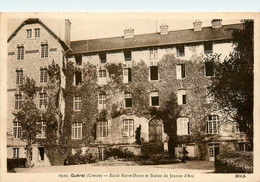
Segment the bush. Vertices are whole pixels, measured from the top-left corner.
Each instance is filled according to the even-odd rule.
[[[83,156],[81,153],[82,152],[77,152],[73,155],[70,155],[66,157],[64,164],[65,165],[75,165],[82,164],[93,163],[97,162],[97,158],[90,153],[86,152]]]
[[[215,172],[218,173],[253,173],[253,153],[251,152],[231,152],[233,153],[221,154],[223,155],[218,155],[215,160]]]
[[[108,158],[112,157],[124,159],[130,159],[134,157],[134,154],[126,149],[111,148],[107,150],[106,153],[106,157]]]
[[[19,158],[15,159],[7,159],[7,168],[8,172],[14,172],[14,168],[24,168],[26,164],[27,161],[26,158]]]
[[[159,155],[155,155],[148,157],[150,158],[139,158],[142,160],[136,162],[142,165],[152,165],[165,164],[169,164],[178,163],[180,162],[170,157],[168,156],[170,155],[162,154],[157,154]]]

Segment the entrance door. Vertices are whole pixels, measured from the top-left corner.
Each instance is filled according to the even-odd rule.
[[[38,147],[38,160],[40,161],[44,161],[44,147]]]
[[[162,124],[160,120],[156,119],[152,119],[149,123],[149,142],[152,143],[162,143]]]
[[[219,154],[219,144],[209,144],[209,161],[215,161],[215,157]]]

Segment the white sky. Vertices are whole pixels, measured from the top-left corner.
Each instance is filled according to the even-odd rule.
[[[123,30],[130,27],[134,28],[136,34],[153,33],[160,30],[160,25],[165,24],[169,25],[169,31],[174,30],[192,28],[193,26],[193,22],[198,19],[202,21],[202,27],[211,26],[211,20],[214,18],[223,18],[222,24],[226,24],[239,23],[241,18],[234,16],[228,16],[221,14],[212,13],[205,17],[205,14],[191,13],[179,14],[181,13],[15,13],[10,16],[8,23],[8,27],[7,31],[9,37],[17,27],[21,24],[23,20],[30,18],[38,18],[52,30],[52,31],[63,39],[64,35],[64,20],[68,19],[72,22],[71,33],[71,40],[79,40],[99,38],[119,36],[123,36]]]

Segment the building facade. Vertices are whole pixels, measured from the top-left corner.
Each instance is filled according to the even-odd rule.
[[[225,114],[207,91],[214,73],[214,65],[212,61],[215,53],[220,53],[222,60],[233,51],[232,36],[232,29],[241,29],[243,24],[222,25],[220,20],[212,20],[212,27],[202,27],[202,22],[195,20],[193,29],[168,31],[168,25],[161,25],[160,32],[140,35],[134,35],[134,29],[124,29],[124,36],[108,38],[74,41],[70,41],[70,22],[65,20],[65,41],[61,40],[38,19],[29,19],[24,22],[8,40],[8,103],[8,132],[9,136],[8,147],[8,157],[24,157],[24,143],[20,140],[21,130],[19,121],[15,121],[12,113],[19,111],[22,96],[19,92],[18,86],[22,83],[25,75],[35,79],[40,86],[48,83],[48,74],[44,71],[53,60],[61,67],[61,87],[65,90],[61,94],[60,109],[69,139],[71,149],[83,149],[83,153],[90,152],[98,156],[101,160],[105,158],[108,148],[117,148],[127,150],[137,155],[144,155],[148,151],[152,154],[161,153],[168,150],[168,142],[169,138],[165,132],[163,121],[150,115],[148,111],[153,107],[158,108],[163,107],[172,96],[176,95],[176,102],[181,109],[180,115],[176,122],[177,128],[178,146],[175,151],[176,157],[183,157],[184,149],[190,158],[202,158],[206,160],[213,160],[216,154],[232,150],[246,150],[246,135],[238,131],[236,122],[231,120]],[[34,161],[43,161],[49,157],[45,156],[44,146],[35,145],[33,157]],[[44,106],[46,95],[39,93],[39,109]]]

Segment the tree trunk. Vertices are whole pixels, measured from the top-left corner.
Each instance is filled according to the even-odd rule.
[[[27,161],[26,164],[26,168],[28,168],[32,167],[32,146],[31,141],[28,141],[27,146],[26,144],[26,149],[27,153],[26,151],[26,157]]]
[[[169,156],[173,158],[175,157],[175,151],[176,143],[173,138],[174,137],[169,136],[168,146]]]

